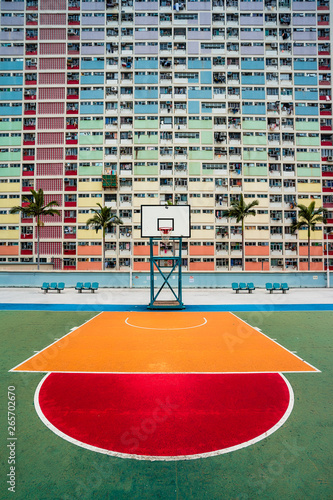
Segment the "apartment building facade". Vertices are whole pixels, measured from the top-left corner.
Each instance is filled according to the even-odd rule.
[[[281,0],[248,1],[232,0],[191,1],[75,0],[28,0],[24,1],[1,1],[0,102],[0,262],[31,262],[35,260],[37,236],[33,220],[9,213],[11,207],[22,204],[22,195],[30,196],[30,188],[44,190],[46,202],[57,200],[61,216],[47,217],[41,231],[40,251],[42,262],[52,262],[55,269],[98,270],[102,268],[101,235],[85,225],[97,203],[111,207],[123,223],[106,234],[106,259],[109,270],[149,270],[149,242],[140,239],[140,205],[145,204],[191,204],[192,237],[183,243],[183,267],[190,271],[224,271],[241,269],[241,229],[236,223],[223,217],[223,212],[242,192],[246,201],[259,200],[257,215],[245,221],[245,266],[248,271],[273,270],[307,270],[307,230],[292,234],[290,227],[297,214],[297,203],[308,204],[312,201],[328,210],[328,224],[317,226],[311,237],[311,270],[325,270],[328,262],[333,269],[333,178],[332,86],[331,51],[331,6],[329,0],[303,1]]]

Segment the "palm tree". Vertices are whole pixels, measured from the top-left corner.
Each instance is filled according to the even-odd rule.
[[[40,265],[40,254],[39,250],[40,244],[40,228],[45,225],[41,218],[42,216],[49,215],[53,216],[56,215],[60,215],[60,212],[56,209],[50,208],[54,206],[59,206],[58,202],[54,200],[44,205],[44,194],[43,189],[39,189],[38,192],[30,188],[32,199],[31,201],[31,196],[22,196],[22,201],[29,204],[25,206],[15,206],[10,209],[10,214],[14,214],[20,212],[27,218],[31,217],[36,220],[37,228],[37,268],[39,271]]]
[[[308,270],[310,270],[310,249],[311,231],[314,231],[316,224],[326,222],[326,210],[322,207],[315,209],[315,201],[313,201],[307,206],[300,204],[296,205],[299,210],[298,215],[298,220],[295,220],[291,225],[291,230],[293,234],[298,230],[303,228],[307,228],[308,234]]]
[[[245,266],[245,258],[244,227],[244,219],[249,216],[256,216],[256,211],[252,208],[260,203],[256,199],[247,205],[244,201],[243,195],[241,194],[239,199],[231,203],[231,208],[223,212],[222,217],[235,218],[237,223],[241,222],[242,232],[242,269],[244,272]]]
[[[97,233],[99,229],[102,229],[102,244],[103,248],[102,261],[102,269],[105,270],[105,234],[107,229],[111,229],[115,225],[122,224],[122,220],[113,214],[110,207],[102,207],[101,204],[97,203],[98,209],[91,209],[94,214],[91,218],[87,220],[86,224],[89,226],[93,226]]]

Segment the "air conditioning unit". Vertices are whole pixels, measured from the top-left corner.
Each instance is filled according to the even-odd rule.
[[[328,156],[327,159],[327,161],[332,162],[333,162],[333,156]]]

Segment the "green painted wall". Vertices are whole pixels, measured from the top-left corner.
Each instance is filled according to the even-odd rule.
[[[157,160],[158,158],[158,150],[141,150],[143,151],[138,151],[136,156],[135,157],[136,160],[147,160],[152,159]]]
[[[103,166],[97,166],[91,167],[79,167],[78,173],[82,176],[93,175],[101,175],[103,171]]]
[[[260,160],[267,160],[267,151],[243,151],[243,159],[244,161],[249,160],[259,161]]]
[[[10,167],[6,167],[8,168],[0,168],[0,177],[19,177],[20,175],[20,170],[22,169],[15,167],[16,168]]]
[[[134,138],[134,144],[158,144],[158,135],[153,135],[141,134],[139,137],[135,135]]]
[[[213,160],[213,151],[189,151],[189,160]]]
[[[296,137],[296,145],[299,146],[319,146],[320,144],[320,140],[319,136],[317,137]]]
[[[82,130],[89,130],[102,129],[104,128],[104,124],[103,119],[101,120],[89,120],[91,121],[85,120],[80,120],[79,123],[79,128]]]
[[[13,161],[20,161],[21,159],[21,151],[17,152],[5,152],[1,153],[0,151],[0,162]]]
[[[201,173],[201,163],[197,162],[189,162],[189,175],[200,175]]]
[[[201,144],[213,144],[213,132],[211,131],[202,131],[201,134]],[[193,140],[193,142],[196,142],[196,140]]]
[[[265,136],[243,136],[243,144],[246,145],[266,145],[267,143],[267,137]]]
[[[314,168],[308,167],[310,168],[304,167],[298,167],[297,170],[297,175],[300,177],[319,177],[321,176],[321,172],[320,168]]]
[[[321,160],[320,153],[320,152],[296,152],[296,161],[314,161],[318,162]]]
[[[103,160],[103,151],[79,151],[79,160]]]
[[[253,166],[249,167],[245,166],[243,168],[243,175],[246,176],[267,176],[267,167],[259,167]]]
[[[211,129],[213,125],[213,121],[212,119],[208,120],[190,120],[189,118],[188,123],[188,128],[191,129]]]
[[[252,121],[247,120],[242,122],[242,129],[245,130],[266,130],[266,121],[256,121],[254,120]]]
[[[158,120],[134,120],[134,128],[137,129],[158,129]]]
[[[103,137],[102,135],[100,136],[79,136],[79,145],[102,145],[103,143]]]
[[[22,130],[22,122],[0,122],[0,131],[18,131]]]
[[[295,126],[295,130],[298,131],[318,131],[319,129],[319,121],[317,122],[297,122],[296,120]]]
[[[159,172],[158,171],[158,165],[154,166],[134,166],[134,175],[155,175],[157,176]]]
[[[21,137],[0,137],[0,146],[20,146],[21,144]]]

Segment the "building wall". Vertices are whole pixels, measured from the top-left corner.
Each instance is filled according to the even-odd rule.
[[[312,201],[328,210],[328,229],[319,223],[312,235],[311,268],[325,269],[325,238],[333,223],[333,132],[332,128],[331,5],[329,0],[311,1],[269,0],[262,2],[244,2],[236,0],[215,0],[208,2],[161,0],[156,2],[55,0],[1,1],[0,96],[0,263],[29,263],[35,260],[36,236],[32,221],[8,214],[10,208],[21,203],[31,189],[43,188],[47,201],[58,200],[61,218],[47,219],[42,236],[41,257],[44,263],[56,262],[57,269],[97,269],[101,267],[101,248],[90,244],[101,240],[101,235],[85,225],[97,203],[109,205],[124,223],[107,237],[107,269],[147,269],[148,256],[140,245],[140,204],[190,204],[192,211],[192,244],[185,242],[183,252],[184,270],[238,271],[241,265],[241,240],[237,224],[222,217],[223,212],[242,192],[247,202],[259,199],[258,215],[246,221],[246,269],[266,270],[303,269],[307,266],[306,231],[290,235],[290,224],[297,215],[296,203],[308,205]],[[102,175],[117,175],[116,188],[103,188]],[[332,268],[333,238],[330,234],[328,251]]]

